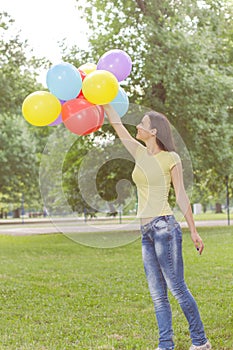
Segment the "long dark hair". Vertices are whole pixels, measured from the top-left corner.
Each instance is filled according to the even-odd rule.
[[[169,151],[176,151],[174,142],[172,134],[170,122],[168,120],[166,116],[160,113],[153,111],[149,112],[145,114],[148,115],[150,119],[151,129],[156,129],[157,131],[156,137],[156,141],[158,145],[162,150]]]

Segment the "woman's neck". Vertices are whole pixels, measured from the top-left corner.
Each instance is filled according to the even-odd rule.
[[[148,154],[153,155],[158,153],[162,151],[162,150],[154,140],[149,140],[146,142],[146,146]]]

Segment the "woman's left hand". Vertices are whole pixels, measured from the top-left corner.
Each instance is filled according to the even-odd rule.
[[[201,255],[204,248],[204,244],[200,236],[197,232],[193,232],[192,234],[191,232],[191,238],[194,244],[200,255]]]

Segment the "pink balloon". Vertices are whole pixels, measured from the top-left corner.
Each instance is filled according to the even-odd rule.
[[[99,60],[97,64],[97,70],[106,70],[110,72],[115,75],[115,76],[119,82],[123,80],[130,74],[132,67],[132,62],[130,57],[127,53],[122,50],[117,49],[113,49],[105,53]]]

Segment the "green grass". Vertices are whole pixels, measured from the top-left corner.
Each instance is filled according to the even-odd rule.
[[[226,220],[227,222],[227,213],[225,212],[221,213],[209,212],[205,212],[207,213],[198,214],[194,215],[194,219],[197,221],[202,221],[202,220],[206,221],[211,220],[209,221],[216,220]],[[230,213],[230,219],[233,220],[233,213]]]
[[[157,345],[157,330],[152,303],[145,278],[141,258],[141,245],[140,240],[125,246],[113,249],[100,249],[90,248],[76,244],[61,234],[18,237],[0,236],[1,290],[0,313],[0,350],[61,350],[70,349],[91,350],[103,349],[154,350]],[[233,236],[232,227],[219,227],[215,228],[200,228],[199,231],[205,242],[205,250],[201,258],[196,252],[186,230],[184,230],[184,256],[186,281],[198,303],[207,334],[216,350],[232,350],[233,308]],[[176,301],[170,297],[173,313],[176,350],[187,350],[190,345],[187,323]]]

